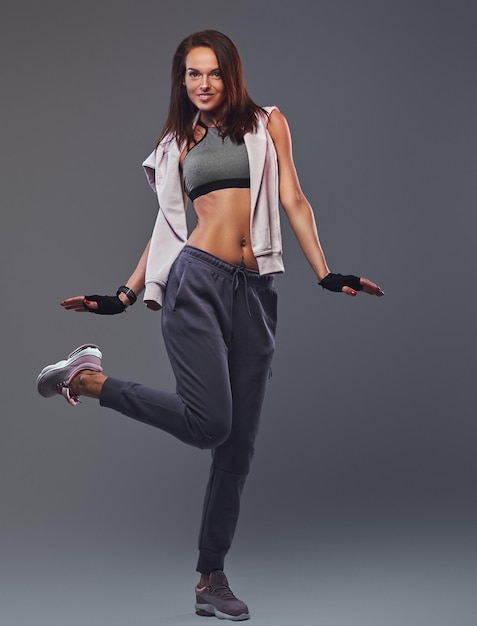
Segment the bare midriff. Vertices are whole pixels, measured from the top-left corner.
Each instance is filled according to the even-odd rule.
[[[197,219],[197,223],[188,240],[188,244],[205,251],[229,263],[240,264],[242,260],[246,267],[253,270],[258,270],[257,262],[252,250],[250,236],[250,190],[246,188],[230,188],[213,191],[194,200],[193,206]]]
[[[193,203],[193,208],[197,218],[197,224],[188,239],[188,244],[211,254],[229,263],[239,265],[242,261],[247,268],[258,271],[258,265],[251,246],[250,225],[251,204],[250,199],[250,188],[227,188],[213,191],[197,198]],[[200,141],[206,133],[201,126],[197,125],[194,131],[196,141]],[[181,165],[184,159],[186,152],[185,149],[181,156]]]

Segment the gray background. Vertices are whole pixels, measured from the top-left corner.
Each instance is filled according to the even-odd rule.
[[[384,287],[386,298],[348,298],[321,291],[283,219],[286,273],[278,279],[280,318],[277,348],[252,475],[246,488],[240,525],[227,567],[235,592],[249,603],[256,623],[337,626],[474,624],[476,611],[475,398],[476,301],[474,259],[476,224],[476,4],[462,0],[325,0],[205,2],[3,1],[0,31],[2,137],[1,158],[2,351],[0,623],[4,626],[142,626],[198,623],[192,611],[196,537],[209,453],[189,448],[158,431],[108,411],[87,399],[75,410],[58,397],[47,401],[36,394],[35,379],[40,369],[87,340],[101,345],[106,373],[172,389],[173,382],[160,335],[160,315],[138,305],[117,318],[67,314],[57,305],[64,297],[91,292],[111,292],[128,277],[150,233],[157,205],[139,165],[153,148],[167,111],[171,57],[179,41],[192,31],[213,27],[228,33],[241,51],[249,92],[260,105],[277,104],[289,119],[300,180],[315,210],[323,244],[332,270],[366,275]]]

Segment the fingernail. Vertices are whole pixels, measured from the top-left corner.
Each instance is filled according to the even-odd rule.
[[[91,304],[91,301],[90,301],[86,299],[83,301],[87,304]]]

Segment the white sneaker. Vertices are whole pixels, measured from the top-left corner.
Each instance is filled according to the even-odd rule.
[[[73,377],[81,370],[93,370],[98,372],[102,372],[102,368],[101,364],[102,354],[98,347],[94,344],[84,344],[73,351],[66,359],[45,367],[40,373],[37,379],[37,388],[39,393],[44,397],[49,397],[59,394],[63,396],[69,404],[75,406],[80,402],[79,397],[71,392],[69,385]]]

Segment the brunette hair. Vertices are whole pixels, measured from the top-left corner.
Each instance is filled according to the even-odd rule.
[[[189,146],[195,142],[192,123],[198,109],[193,105],[188,96],[184,84],[186,55],[194,48],[199,47],[210,47],[216,55],[224,86],[225,100],[222,116],[219,121],[221,136],[228,136],[237,143],[243,142],[244,133],[256,131],[259,114],[268,114],[252,101],[245,87],[241,60],[237,49],[233,42],[224,34],[215,30],[205,30],[189,35],[180,43],[173,58],[171,78],[171,95],[168,115],[157,144],[168,135],[172,135],[179,145],[186,141]]]

